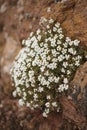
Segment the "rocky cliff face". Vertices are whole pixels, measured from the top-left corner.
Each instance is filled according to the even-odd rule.
[[[20,129],[27,130],[86,130],[87,128],[87,109],[86,111],[87,105],[87,63],[86,63],[79,68],[70,86],[70,91],[68,94],[68,98],[62,97],[61,98],[62,105],[63,109],[60,115],[55,114],[57,113],[53,113],[47,118],[49,119],[43,119],[41,115],[41,112],[32,112],[26,108],[20,108],[17,103],[17,99],[12,99],[11,93],[14,88],[11,86],[10,75],[9,77],[9,72],[12,62],[19,51],[22,47],[21,43],[22,39],[26,39],[31,31],[35,31],[39,26],[39,21],[42,16],[46,17],[47,18],[51,17],[60,22],[64,30],[64,34],[67,36],[71,37],[73,39],[78,38],[81,42],[81,46],[87,47],[87,0],[67,0],[60,2],[59,2],[52,0],[25,0],[27,1],[21,0],[0,0],[0,121],[1,119],[0,125],[0,129],[3,130],[7,129],[8,130],[22,130]]]

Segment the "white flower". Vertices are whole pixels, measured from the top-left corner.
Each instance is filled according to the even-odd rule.
[[[41,39],[41,35],[37,35],[39,36],[37,38],[39,42]]]
[[[60,61],[58,62],[63,61],[64,57],[65,56],[62,55],[58,56],[58,61]]]
[[[40,68],[41,72],[44,72],[45,67],[43,66]]]
[[[57,30],[57,28],[55,27],[53,27],[53,31],[56,32]]]
[[[49,31],[47,32],[51,34],[53,32],[51,30],[47,30]]]
[[[48,44],[45,43],[44,46],[46,49],[48,46]]]
[[[68,64],[67,62],[63,62],[64,69],[65,68],[69,65]]]
[[[67,75],[71,74],[71,73],[68,69],[67,71]]]
[[[68,84],[65,84],[64,87],[65,90],[68,90],[69,86]]]
[[[46,115],[47,114],[50,112],[49,108],[46,108],[45,111]]]
[[[59,28],[57,31],[59,34],[62,33],[62,28]]]
[[[77,46],[79,45],[80,41],[78,40],[74,40],[74,45]]]
[[[66,53],[65,57],[67,61],[68,60],[70,56],[71,55],[67,55]]]
[[[68,50],[63,48],[62,50],[62,54],[66,54],[67,51]]]
[[[56,102],[52,102],[52,106],[57,107],[57,103]]]
[[[44,105],[48,108],[50,107],[50,103],[48,102]]]
[[[42,41],[40,44],[40,47],[43,47],[44,43]]]
[[[80,64],[79,61],[76,61],[75,64],[77,66],[81,65]]]
[[[49,56],[47,56],[47,60],[50,61],[51,59],[51,57]]]
[[[32,62],[32,66],[36,66],[36,64],[35,60],[33,61]]]
[[[71,47],[73,45],[73,41],[70,41],[69,44]]]
[[[34,93],[38,92],[36,91],[38,90],[34,88]],[[38,94],[35,94],[35,98],[37,95]]]
[[[37,31],[37,35],[40,34],[41,30],[39,28]]]
[[[51,42],[51,46],[54,47],[56,46],[54,38]]]
[[[60,23],[57,22],[55,25],[55,27],[59,28],[60,24]]]
[[[64,48],[68,48],[68,43],[66,42],[64,43],[63,44]]]
[[[49,95],[47,95],[47,99],[51,99],[51,96]]]
[[[33,36],[33,32],[31,32],[30,35],[31,38]]]
[[[60,42],[62,41],[58,40],[57,41],[58,46],[62,43]]]
[[[61,34],[59,35],[59,39],[61,39],[65,36],[62,34]]]
[[[21,107],[22,105],[23,107],[24,103],[23,99],[19,99],[19,101],[18,102]]]
[[[54,21],[55,20],[51,19],[50,18],[49,23],[53,23]]]
[[[57,50],[60,51],[61,51],[62,47],[61,49],[61,46],[57,46]]]
[[[49,6],[47,9],[48,14],[50,11],[51,13],[51,8]]]
[[[58,77],[54,77],[55,84],[56,83],[58,83],[60,78]]]
[[[40,22],[40,24],[48,21],[47,20],[47,19],[43,17],[41,17]]]
[[[25,45],[25,42],[27,41],[23,40],[22,41],[22,45]]]
[[[57,63],[52,63],[47,65],[48,68],[53,70],[53,69],[57,68]]]
[[[52,82],[53,80],[53,76],[49,76],[48,79],[49,82]]]
[[[35,100],[39,97],[38,96],[37,94],[34,94],[33,98],[34,96],[34,100]]]
[[[57,110],[58,113],[60,111],[60,107],[58,107]]]
[[[12,97],[16,97],[17,95],[17,91],[13,91],[12,95],[14,96]]]
[[[36,104],[32,107],[37,108],[38,108],[38,104]]]
[[[66,42],[70,43],[71,41],[72,40],[68,37],[66,37]]]
[[[55,49],[53,49],[52,52],[53,56],[56,57],[57,53]]]
[[[66,78],[65,77],[63,81],[65,85],[66,84],[68,83],[68,79]]]
[[[16,88],[17,93],[21,91],[19,87]]]
[[[46,112],[44,112],[42,113],[43,117],[47,117],[47,116]]]
[[[74,50],[73,52],[73,48],[69,48],[68,51],[69,53],[73,54]]]
[[[78,56],[75,58],[79,60],[83,58],[82,57],[78,55]]]
[[[62,84],[60,85],[59,86],[58,91],[60,92],[64,91],[64,85]]]
[[[26,92],[23,92],[23,96],[26,97],[27,96]]]
[[[76,55],[76,51],[74,49],[73,54],[74,55]]]
[[[39,75],[38,78],[39,82],[41,79],[41,75]]]
[[[49,27],[51,26],[47,25],[47,29],[51,28]]]
[[[61,72],[65,73],[65,69],[63,68],[62,67]]]
[[[27,102],[26,105],[28,107],[32,106],[30,104],[30,103]]]
[[[37,91],[42,92],[44,90],[43,87],[39,87],[38,89],[40,90]]]
[[[29,95],[32,95],[32,92],[30,91],[28,91]]]

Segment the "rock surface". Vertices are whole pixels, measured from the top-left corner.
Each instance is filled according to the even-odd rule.
[[[18,106],[17,99],[13,99],[12,95],[11,94],[13,89],[14,89],[11,85],[10,77],[9,75],[11,64],[15,57],[18,53],[22,46],[21,43],[22,40],[27,38],[29,34],[31,31],[35,31],[39,26],[39,21],[42,16],[46,17],[47,18],[51,17],[60,22],[64,30],[64,34],[67,36],[71,37],[72,39],[76,39],[76,38],[80,40],[82,46],[87,46],[87,0],[63,0],[63,2],[59,2],[54,0],[25,0],[0,0],[0,130],[55,130],[87,130],[87,62],[79,68],[70,86],[70,90],[68,94],[68,98],[62,96],[60,99],[63,108],[61,113],[59,114],[55,113],[51,113],[49,117],[46,119],[43,118],[40,111],[31,111],[25,107],[21,108]]]

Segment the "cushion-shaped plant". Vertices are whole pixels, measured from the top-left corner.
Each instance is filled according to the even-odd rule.
[[[14,96],[20,96],[19,103],[21,105],[25,105],[30,108],[33,109],[40,108],[43,112],[43,116],[46,118],[50,111],[59,111],[60,105],[59,100],[58,102],[59,96],[59,95],[65,92],[69,87],[69,83],[72,79],[74,75],[77,68],[83,61],[83,52],[80,48],[79,45],[80,41],[76,40],[72,40],[68,37],[63,36],[62,28],[60,27],[60,23],[56,22],[52,19],[46,20],[48,19],[42,18],[41,17],[40,26],[41,24],[41,29],[37,29],[36,33],[30,32],[30,36],[27,40],[23,40],[23,45],[24,43],[25,47],[21,49],[13,64],[13,66],[11,70],[12,79],[16,88],[16,89],[13,93]]]

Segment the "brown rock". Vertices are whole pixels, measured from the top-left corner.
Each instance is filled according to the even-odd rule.
[[[85,124],[83,123],[86,123],[86,119],[83,117],[85,116],[83,116],[78,112],[76,107],[74,103],[70,100],[66,99],[68,98],[65,99],[65,97],[61,97],[63,98],[60,100],[62,104],[63,108],[63,114],[64,118],[69,119],[70,119],[70,120],[75,122],[77,126],[81,127]],[[77,115],[77,116],[76,117],[76,115]]]
[[[3,54],[1,58],[1,69],[2,67],[1,72],[1,76],[3,79],[4,86],[5,85],[7,86],[4,88],[4,92],[7,94],[9,94],[9,91],[10,93],[13,88],[12,87],[9,88],[10,85],[11,87],[11,83],[9,76],[10,72],[10,69],[12,65],[13,60],[16,55],[20,49],[20,46],[18,46],[17,41],[16,41],[11,37],[6,37],[6,44],[4,49]]]
[[[72,82],[71,83],[71,87],[72,85],[71,89],[72,91],[71,90],[71,95],[73,99],[74,103],[75,102],[79,109],[83,116],[84,115],[86,118],[87,116],[87,62],[85,62],[78,70],[76,73],[74,78]]]
[[[74,78],[71,84],[75,84],[73,85],[77,86],[81,87],[81,91],[82,93],[84,88],[87,84],[87,62],[84,63],[84,64],[80,66],[76,73]]]
[[[67,36],[69,36],[75,39],[76,38],[80,40],[81,40],[82,44],[81,42],[82,45],[87,45],[87,28],[86,30],[87,26],[87,8],[86,4],[87,6],[87,1],[85,0],[81,1],[81,0],[76,1],[78,0],[66,0],[65,2],[56,4],[51,4],[50,6],[51,10],[52,10],[50,14],[48,13],[45,12],[47,11],[42,11],[42,15],[44,16],[44,13],[47,18],[50,17],[52,17],[61,23],[63,28],[66,35]]]
[[[0,9],[0,13],[4,13],[7,9],[8,7],[7,2],[5,2],[1,5]]]

